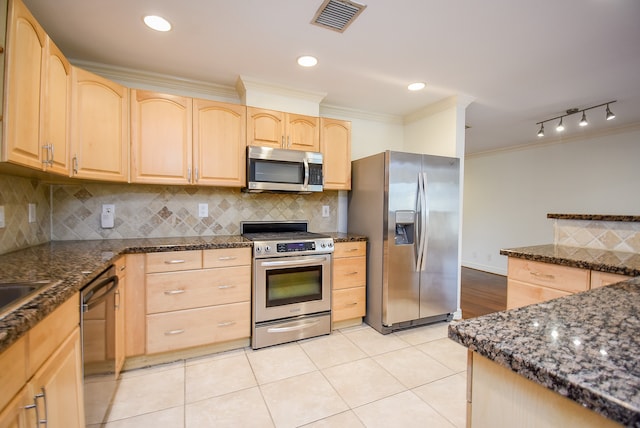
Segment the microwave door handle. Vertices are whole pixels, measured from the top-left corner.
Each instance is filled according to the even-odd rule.
[[[309,176],[309,165],[307,157],[306,159],[305,157],[303,161],[304,167],[304,181],[303,186],[306,190],[308,188]]]

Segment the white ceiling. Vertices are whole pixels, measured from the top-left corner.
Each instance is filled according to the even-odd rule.
[[[404,117],[450,95],[465,95],[475,100],[467,109],[467,154],[538,141],[536,122],[563,114],[570,107],[584,108],[615,99],[619,101],[610,107],[618,116],[612,121],[604,122],[604,107],[588,112],[590,127],[578,128],[578,114],[565,120],[565,136],[640,122],[640,0],[446,0],[360,0],[368,7],[343,34],[309,24],[323,0],[55,0],[23,0],[68,58],[159,73],[234,87],[239,75],[299,89],[327,93],[323,104]],[[172,32],[155,33],[142,25],[143,15],[159,14],[173,22]],[[319,57],[318,67],[302,70],[294,60],[304,53]],[[418,93],[407,92],[407,83],[425,80],[428,89]],[[546,125],[548,138],[554,138],[553,123]]]

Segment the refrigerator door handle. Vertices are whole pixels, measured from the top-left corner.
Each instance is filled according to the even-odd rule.
[[[417,202],[420,219],[417,225],[416,230],[418,245],[416,261],[416,272],[424,270],[424,259],[425,233],[425,215],[424,211],[425,207],[425,198],[426,196],[424,182],[424,174],[420,173],[418,176],[418,189]]]
[[[423,171],[422,176],[423,176],[422,180],[423,184],[422,187],[423,195],[422,199],[423,203],[422,212],[422,222],[421,229],[423,244],[422,246],[423,250],[422,255],[421,266],[420,270],[425,272],[426,268],[426,263],[428,251],[428,235],[429,213],[429,201],[427,189],[428,182],[427,179],[427,173]]]

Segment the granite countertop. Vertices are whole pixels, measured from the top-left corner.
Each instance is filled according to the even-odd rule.
[[[557,264],[567,266],[594,270],[630,276],[640,276],[640,253],[620,252],[588,248],[573,247],[550,244],[542,245],[505,249],[500,250],[500,254],[503,255],[535,261]]]
[[[453,323],[449,327],[449,337],[485,357],[608,418],[627,426],[640,427],[640,278],[634,278],[620,283],[516,309],[494,313]]]
[[[53,284],[44,288],[19,304],[0,310],[0,353],[6,349],[26,332],[101,273],[122,254],[246,247],[252,247],[252,242],[238,235],[203,237],[184,237],[82,241],[55,241],[0,255],[0,282],[51,280]],[[331,232],[326,234],[332,237],[335,242],[367,241],[365,236]]]

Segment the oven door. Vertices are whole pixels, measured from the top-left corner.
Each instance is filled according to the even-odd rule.
[[[254,323],[286,318],[326,311],[330,311],[331,305],[330,299],[331,285],[331,254],[301,256],[260,259],[254,259]]]

